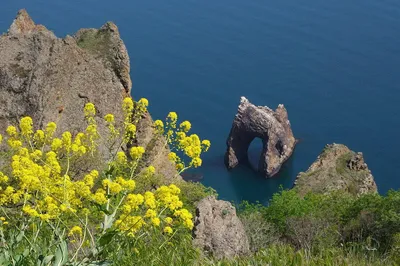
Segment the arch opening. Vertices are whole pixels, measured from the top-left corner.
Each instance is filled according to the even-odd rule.
[[[250,144],[248,148],[248,153],[247,151],[248,157],[248,162],[251,168],[255,170],[255,171],[259,171],[259,163],[263,150],[263,142],[261,138],[256,137]]]

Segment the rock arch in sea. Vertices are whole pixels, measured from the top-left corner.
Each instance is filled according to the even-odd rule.
[[[258,165],[258,171],[266,177],[271,177],[279,172],[282,165],[291,155],[294,149],[296,142],[291,129],[287,111],[281,103],[275,111],[265,106],[256,106],[250,102],[245,97],[241,97],[240,103],[227,141],[227,150],[225,154],[225,164],[228,169],[232,169],[241,163],[248,162],[248,149],[251,143],[256,138],[261,138],[263,145]]]

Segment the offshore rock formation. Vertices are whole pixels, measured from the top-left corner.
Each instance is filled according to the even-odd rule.
[[[57,122],[59,133],[68,130],[73,134],[85,129],[86,125],[82,109],[88,101],[95,103],[97,110],[96,118],[98,122],[100,134],[106,134],[106,129],[102,117],[106,114],[111,113],[115,114],[116,121],[122,121],[121,103],[123,98],[130,95],[132,82],[129,75],[130,69],[129,57],[125,45],[121,39],[116,25],[109,22],[99,29],[82,29],[73,37],[67,36],[63,39],[57,37],[43,25],[36,25],[25,10],[21,10],[12,24],[8,32],[0,37],[0,118],[1,132],[10,124],[16,124],[21,117],[28,115],[34,119],[35,127],[42,127],[50,121]],[[167,156],[168,151],[159,143],[150,143],[155,150],[148,160],[153,160],[156,168],[168,176],[174,176],[176,172],[174,166],[168,161]],[[152,128],[152,120],[148,113],[139,126],[137,143],[144,146],[151,142]],[[100,150],[104,151],[105,147],[100,144]]]
[[[377,192],[377,187],[373,177],[367,165],[364,161],[363,154],[354,152],[344,145],[340,144],[333,144],[331,145],[327,145],[317,159],[306,172],[299,173],[295,182],[294,189],[298,191],[300,195],[304,195],[309,192],[324,193],[336,190],[346,191],[354,195],[360,195],[366,193]]]
[[[219,259],[222,258],[231,258],[249,253],[249,241],[242,223],[236,215],[236,209],[229,202],[215,199],[217,198],[210,196],[198,202],[196,212],[195,225],[193,233],[194,237],[193,244],[198,247],[199,247],[205,252]]]
[[[291,155],[295,147],[296,141],[292,132],[290,123],[288,119],[288,114],[284,106],[281,103],[275,111],[265,106],[256,106],[250,103],[245,97],[241,97],[240,104],[238,108],[238,112],[235,117],[227,142],[227,150],[225,154],[225,164],[228,169],[232,169],[242,162],[248,161],[248,156],[247,152],[250,144],[256,138],[260,138],[263,143],[263,149],[259,161],[258,171],[267,177],[271,177],[279,171],[282,165]]]

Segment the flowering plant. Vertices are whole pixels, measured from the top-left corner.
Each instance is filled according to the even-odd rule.
[[[141,241],[149,241],[155,234],[160,241],[159,248],[172,242],[173,237],[181,232],[188,233],[193,227],[193,216],[184,206],[179,197],[181,192],[175,184],[165,185],[143,193],[135,193],[137,177],[151,177],[157,171],[153,165],[140,169],[140,162],[146,152],[145,147],[135,146],[121,150],[136,137],[136,128],[143,114],[147,112],[148,102],[145,98],[135,102],[129,97],[122,101],[123,122],[118,125],[113,114],[106,114],[103,119],[108,129],[108,136],[99,135],[96,107],[91,103],[87,103],[83,109],[87,124],[86,130],[73,135],[69,130],[58,134],[56,122],[49,122],[44,129],[35,130],[32,117],[22,117],[18,126],[9,126],[6,130],[6,137],[0,136],[4,152],[4,163],[0,176],[0,264],[25,265],[33,262],[38,265],[77,263],[106,260],[105,250],[109,249],[111,244],[119,246],[128,245],[137,253]],[[208,140],[201,141],[197,135],[186,136],[191,127],[190,122],[186,121],[177,126],[177,115],[172,111],[167,118],[165,127],[161,120],[155,121],[154,126],[157,136],[165,135],[166,141],[173,149],[184,152],[191,161],[187,164],[174,152],[169,153],[169,158],[175,163],[179,173],[191,167],[199,167],[202,162],[200,156],[211,146]],[[85,171],[74,170],[74,164],[86,157],[95,156],[101,138],[108,140],[110,154],[104,168]]]

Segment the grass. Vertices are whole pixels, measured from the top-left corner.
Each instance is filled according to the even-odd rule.
[[[110,48],[110,39],[111,35],[110,33],[106,31],[94,30],[86,30],[80,37],[77,42],[78,46],[93,53],[98,54],[107,54]]]

